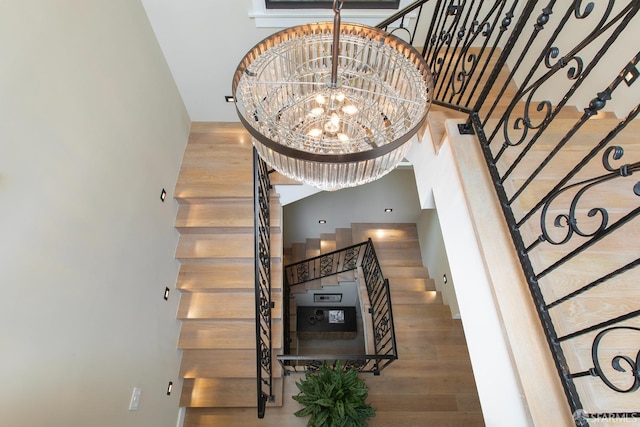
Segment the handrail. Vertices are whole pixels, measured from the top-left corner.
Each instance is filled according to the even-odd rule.
[[[328,362],[340,360],[345,368],[353,368],[361,372],[369,372],[379,375],[381,371],[398,358],[389,285],[383,275],[372,240],[367,241],[312,258],[285,266],[284,277],[285,301],[289,301],[290,288],[315,280],[349,271],[360,269],[369,300],[374,353],[350,356],[338,355],[318,355],[298,356],[289,354],[289,348],[285,346],[285,354],[276,356],[286,373],[302,370],[316,370],[324,361]],[[289,341],[289,324],[285,321],[285,342]],[[299,362],[303,363],[301,369]]]
[[[254,169],[254,217],[255,239],[254,255],[255,269],[255,302],[256,336],[257,388],[257,405],[259,418],[264,418],[267,401],[274,401],[273,387],[271,310],[273,306],[271,299],[271,265],[270,244],[270,206],[269,193],[271,188],[268,168],[265,162],[259,157],[254,147],[253,151]]]
[[[638,39],[640,0],[589,2],[552,2],[536,0],[499,0],[493,2],[418,0],[377,26],[392,32],[402,31],[422,51],[434,77],[433,104],[467,114],[467,123],[459,126],[461,132],[477,134],[498,198],[577,426],[589,426],[589,420],[604,418],[640,418],[637,401],[625,397],[640,390],[638,347],[628,346],[640,336],[640,305],[624,288],[637,282],[640,247],[634,230],[638,230],[640,183],[631,176],[640,171],[640,160],[635,149],[630,151],[632,159],[624,160],[625,148],[638,143],[640,105],[638,89],[640,54]],[[591,361],[575,359],[585,342],[591,342]],[[610,247],[608,263],[601,263],[603,247]],[[614,398],[606,393],[617,393],[615,409],[605,405]],[[610,121],[593,121],[599,116],[610,117]]]

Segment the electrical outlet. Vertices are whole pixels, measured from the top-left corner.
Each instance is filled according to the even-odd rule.
[[[135,411],[138,409],[141,395],[141,389],[137,387],[134,387],[133,390],[130,403],[129,410],[131,411]]]

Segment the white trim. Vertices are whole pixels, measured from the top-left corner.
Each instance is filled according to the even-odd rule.
[[[252,0],[253,8],[248,14],[250,18],[254,19],[257,28],[286,28],[313,22],[333,21],[333,13],[331,9],[266,9],[264,0]],[[374,26],[398,11],[394,9],[381,9],[377,10],[357,9],[345,9],[340,12],[343,22],[353,22],[370,26]],[[411,0],[400,0],[400,6],[399,10],[411,4]]]
[[[183,427],[184,425],[186,410],[186,408],[184,407],[179,407],[178,416],[177,420],[176,427]]]

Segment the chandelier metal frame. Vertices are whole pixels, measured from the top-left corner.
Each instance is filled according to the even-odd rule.
[[[424,58],[409,44],[397,37],[376,28],[351,23],[341,24],[340,13],[343,1],[334,0],[334,21],[296,26],[277,32],[254,46],[241,61],[234,74],[232,88],[239,119],[252,136],[259,155],[272,167],[286,176],[326,190],[332,190],[359,185],[378,179],[393,169],[404,157],[409,147],[408,143],[424,124],[431,103],[432,77]]]

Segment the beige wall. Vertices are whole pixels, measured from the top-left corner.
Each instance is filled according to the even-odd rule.
[[[3,427],[90,427],[176,426],[179,391],[166,397],[167,382],[175,379],[180,358],[176,346],[178,326],[175,316],[177,297],[175,290],[167,303],[162,298],[165,286],[174,287],[178,269],[174,257],[177,235],[172,226],[176,208],[171,196],[188,134],[190,121],[139,0],[24,0],[0,3],[0,249],[0,361],[0,411]],[[139,411],[127,411],[133,386],[143,388]],[[169,192],[169,200],[162,204],[158,198],[163,187]]]

